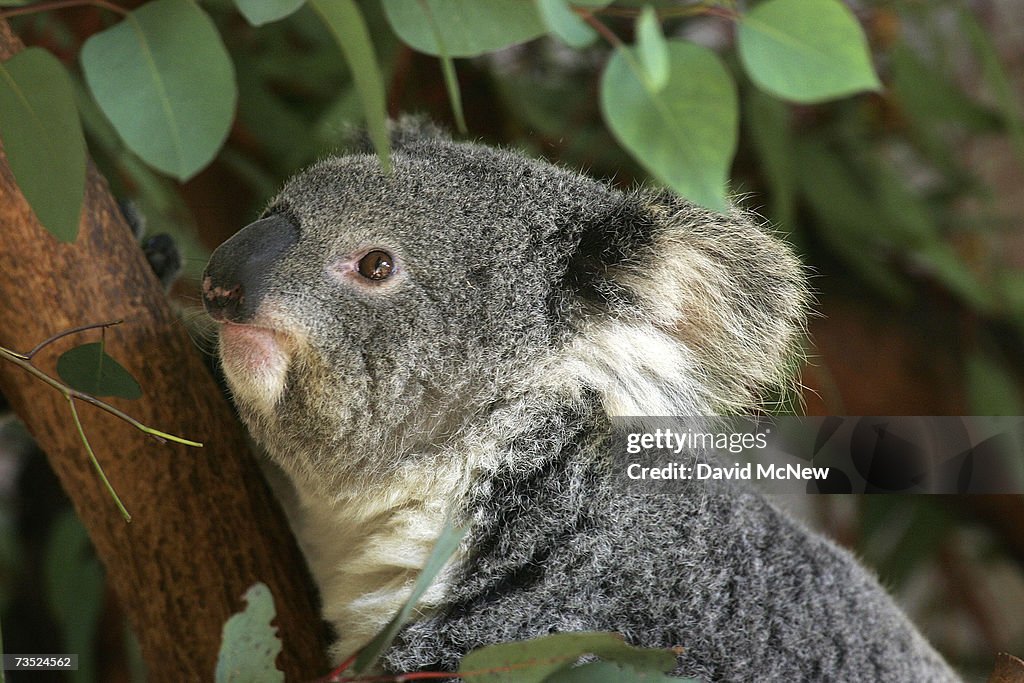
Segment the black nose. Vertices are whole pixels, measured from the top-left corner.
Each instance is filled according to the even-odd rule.
[[[215,320],[242,323],[250,321],[269,287],[274,264],[298,241],[298,230],[295,224],[280,214],[275,214],[248,225],[218,247],[213,253],[203,275],[203,299],[206,310]]]

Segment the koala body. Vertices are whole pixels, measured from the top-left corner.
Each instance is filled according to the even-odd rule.
[[[677,673],[708,680],[819,680],[944,681],[957,679],[868,573],[846,552],[807,531],[753,492],[720,483],[695,482],[677,496],[645,495],[626,490],[612,471],[613,416],[712,415],[755,408],[766,390],[786,383],[808,300],[799,264],[787,249],[738,210],[723,217],[662,192],[630,193],[509,151],[456,141],[406,122],[393,130],[393,173],[385,174],[371,153],[325,159],[287,183],[262,217],[215,251],[204,279],[204,303],[220,327],[220,359],[234,399],[253,435],[294,484],[293,522],[322,594],[324,615],[340,636],[332,654],[339,660],[365,644],[401,605],[449,514],[470,532],[384,660],[388,671],[453,670],[463,654],[480,645],[562,631],[620,631],[634,645],[682,647]]]

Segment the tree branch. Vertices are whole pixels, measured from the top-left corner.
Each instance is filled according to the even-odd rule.
[[[7,362],[0,362],[0,389],[41,445],[86,528],[139,641],[151,681],[212,680],[224,622],[243,605],[241,597],[256,580],[266,583],[273,592],[283,650],[278,662],[289,680],[311,680],[327,669],[323,656],[324,630],[301,554],[247,447],[245,435],[174,313],[100,176],[90,165],[81,228],[75,244],[60,244],[39,225],[16,185],[0,148],[0,218],[5,242],[0,252],[0,347],[28,349],[56,329],[69,329],[91,320],[124,319],[131,322],[107,334],[109,348],[142,385],[145,396],[131,405],[138,422],[193,436],[206,445],[202,451],[171,443],[162,446],[129,425],[97,411],[81,411],[79,418],[95,450],[102,454],[108,478],[134,516],[127,526],[109,503],[109,495],[84,452],[64,395]],[[23,46],[0,19],[0,59],[7,59]],[[73,344],[61,337],[46,344],[58,354]]]

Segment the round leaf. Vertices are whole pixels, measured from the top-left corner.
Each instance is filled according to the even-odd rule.
[[[283,648],[275,627],[271,623],[277,615],[269,586],[258,581],[248,589],[243,599],[247,602],[246,608],[230,617],[223,627],[221,648],[218,657],[215,679],[216,683],[246,683],[253,682],[268,683],[284,681],[284,674],[276,668],[275,659]]]
[[[68,385],[75,389],[96,397],[103,396],[115,396],[133,400],[139,398],[142,394],[140,386],[128,371],[104,351],[102,343],[95,342],[81,345],[71,349],[60,356],[56,367],[58,375]]]
[[[596,32],[581,19],[578,15],[573,12],[565,0],[536,0],[536,6],[547,28],[569,46],[579,48],[589,45],[597,38]]]
[[[644,8],[637,22],[637,47],[639,56],[652,87],[655,91],[663,89],[668,82],[669,74],[669,58],[667,44],[663,35],[654,9],[648,6]]]
[[[815,103],[867,90],[879,90],[881,85],[872,65],[866,37],[852,12],[838,0],[767,0],[741,18],[738,35],[738,47],[741,60],[752,80],[761,88],[782,98],[801,103]]]
[[[654,176],[684,197],[714,210],[723,211],[728,207],[725,195],[727,174],[737,145],[738,108],[735,84],[725,67],[713,52],[688,42],[669,41],[667,45],[669,61],[669,80],[664,89],[654,92],[643,75],[643,68],[630,48],[620,48],[609,62],[602,77],[601,88],[601,105],[604,118],[616,138]]]
[[[471,57],[527,41],[545,33],[545,26],[533,3],[513,2],[506,0],[396,0],[383,0],[383,7],[391,26],[402,40],[418,51],[437,56],[444,52],[450,57]],[[444,44],[444,51],[439,45],[424,9],[424,3],[428,8]]]
[[[20,189],[42,225],[57,239],[64,242],[74,241],[78,231],[86,177],[86,149],[70,80],[59,61],[43,48],[30,47],[0,65],[0,135],[11,170]]]
[[[235,0],[236,7],[251,25],[259,26],[279,20],[288,16],[295,12],[304,4],[305,0]]]
[[[189,178],[211,161],[227,136],[234,114],[237,91],[232,63],[210,18],[191,0],[154,0],[129,13],[120,23],[91,37],[82,49],[81,60],[87,83],[98,104],[129,148],[151,165],[182,180]]]

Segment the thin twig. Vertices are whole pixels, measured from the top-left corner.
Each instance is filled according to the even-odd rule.
[[[100,328],[104,329],[124,323],[123,319],[113,321],[80,326],[58,333],[52,336],[40,343],[26,354],[21,357],[26,360],[30,360],[41,350],[50,344],[64,337],[80,332]]]
[[[714,2],[700,2],[692,5],[655,8],[656,16],[660,19],[684,18],[702,15],[710,15],[730,19],[738,18],[738,12]],[[592,10],[578,7],[572,7],[578,14],[581,10],[605,16],[635,18],[643,12],[643,8],[615,7],[610,6]]]
[[[595,16],[591,10],[579,7],[574,7],[573,10],[589,25],[593,28],[610,44],[614,47],[619,48],[624,46],[622,40],[602,22]]]
[[[90,443],[84,432],[73,398],[66,395],[75,424],[81,440],[85,447],[89,456],[90,460],[104,485],[121,513],[126,522],[131,522],[132,517],[124,505],[106,476],[104,471],[93,451]]]
[[[0,357],[10,361],[57,390],[66,397],[81,400],[105,411],[123,420],[140,431],[149,435],[163,444],[168,440],[194,447],[202,447],[201,443],[193,441],[157,430],[142,423],[115,407],[89,394],[77,390],[52,377],[36,367],[23,355],[0,346]]]

